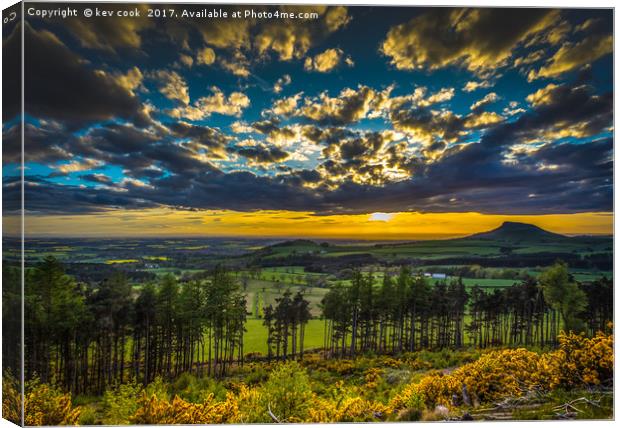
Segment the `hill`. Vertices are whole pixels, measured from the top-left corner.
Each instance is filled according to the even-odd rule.
[[[531,224],[507,221],[497,228],[489,231],[475,234],[465,238],[466,239],[505,241],[514,243],[521,242],[544,242],[564,240],[569,239],[567,236],[547,231],[537,226]]]

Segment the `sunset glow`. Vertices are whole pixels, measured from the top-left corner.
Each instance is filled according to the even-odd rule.
[[[88,215],[30,216],[26,218],[26,229],[29,236],[153,236],[202,236],[295,237],[374,240],[435,239],[463,236],[495,228],[505,221],[515,221],[533,224],[550,231],[565,234],[611,234],[613,230],[613,216],[609,213],[592,213],[512,216],[506,215],[488,215],[477,213],[429,213],[405,212],[389,214],[389,221],[377,218],[376,214],[334,215],[317,215],[310,212],[272,211],[241,212],[231,211],[207,211],[201,212],[164,209],[148,209],[139,211],[117,211]],[[14,217],[6,219],[14,222],[19,220]]]

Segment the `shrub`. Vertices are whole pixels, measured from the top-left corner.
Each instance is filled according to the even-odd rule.
[[[72,408],[71,394],[65,394],[60,391],[45,384],[42,384],[36,379],[26,383],[25,406],[25,425],[35,426],[48,425],[76,425],[80,417],[81,407]]]
[[[182,373],[171,386],[172,389],[175,395],[179,395],[183,399],[193,403],[202,403],[211,393],[217,399],[224,400],[226,396],[226,389],[223,384],[211,378],[206,377],[202,378],[197,377],[189,373]]]
[[[370,422],[383,420],[387,415],[387,406],[374,401],[364,399],[360,397],[345,397],[337,401],[322,399],[316,399],[309,411],[309,421],[317,423],[330,422]]]
[[[449,374],[434,372],[426,376],[418,383],[408,385],[389,402],[390,413],[400,414],[411,406],[411,400],[418,396],[422,398],[425,406],[432,409],[439,404],[448,407],[463,403],[466,393],[473,401],[490,402],[508,396],[519,397],[533,389],[549,391],[562,387],[579,386],[586,387],[598,385],[613,378],[613,335],[598,334],[592,338],[587,338],[583,335],[561,333],[558,338],[560,345],[559,349],[542,355],[523,349],[507,349],[486,353],[473,362],[460,367]]]
[[[550,390],[560,387],[589,386],[598,385],[613,378],[613,366],[614,362],[613,351],[613,335],[609,335],[599,332],[592,338],[587,338],[583,333],[579,335],[572,333],[561,333],[558,338],[559,344],[559,350],[546,354],[541,357],[538,363],[538,380],[541,385]]]
[[[310,381],[306,372],[298,363],[293,361],[279,365],[270,375],[268,380],[261,389],[260,393],[262,406],[266,410],[271,409],[271,412],[277,417],[280,422],[301,422],[307,419],[309,415],[309,408],[314,396],[310,385]],[[272,420],[268,419],[263,422],[268,422]]]
[[[171,400],[163,399],[155,395],[147,396],[145,392],[140,401],[136,413],[130,418],[130,422],[136,424],[220,424],[236,420],[238,411],[237,402],[232,393],[228,395],[226,401],[222,402],[218,402],[214,401],[212,393],[203,403],[190,403],[177,396]]]
[[[113,390],[108,390],[104,393],[102,405],[103,415],[102,422],[107,425],[124,425],[130,423],[129,419],[136,411],[138,407],[138,399],[143,389],[134,383],[121,385]]]
[[[2,384],[2,417],[16,424],[21,425],[21,395],[18,381],[14,378],[10,372],[6,371],[3,373]]]
[[[81,406],[81,411],[80,416],[78,421],[78,425],[97,425],[97,414],[96,409],[92,406]]]

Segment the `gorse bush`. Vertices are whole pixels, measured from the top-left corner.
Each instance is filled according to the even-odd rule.
[[[585,385],[598,385],[613,380],[613,366],[614,362],[613,349],[613,335],[609,335],[599,332],[593,338],[588,338],[581,334],[562,334],[558,337],[559,349],[553,352],[541,355],[538,365],[539,382],[551,390],[560,387],[568,388]]]
[[[16,424],[20,424],[21,418],[21,395],[18,382],[8,370],[3,373],[2,386],[2,417]]]
[[[559,347],[551,352],[539,353],[524,349],[507,349],[491,351],[451,371],[445,369],[426,371],[427,364],[416,361],[412,353],[401,358],[375,357],[344,361],[329,361],[310,358],[308,363],[289,362],[266,365],[260,375],[267,379],[252,386],[247,383],[247,370],[222,381],[185,374],[169,384],[158,378],[146,387],[130,383],[106,392],[97,411],[90,402],[82,415],[82,407],[71,405],[71,396],[38,381],[29,382],[26,386],[26,425],[58,425],[83,423],[126,424],[196,424],[296,422],[366,422],[388,420],[416,421],[444,419],[456,410],[523,396],[534,390],[555,395],[560,391],[577,391],[610,385],[613,378],[613,336],[600,333],[590,338],[582,334],[562,333],[558,338]],[[3,382],[5,398],[3,409],[8,416],[18,417],[19,413],[9,413],[19,408],[19,393],[14,380],[6,375]],[[390,372],[398,372],[408,383],[401,387],[402,383],[392,386],[387,381]],[[311,365],[315,368],[309,371],[303,366]]]
[[[26,383],[25,406],[25,425],[35,426],[48,425],[76,425],[80,419],[81,407],[73,407],[71,401],[71,394],[66,394],[57,389],[41,383],[36,379]]]
[[[360,397],[347,397],[337,402],[322,400],[316,401],[314,406],[310,410],[310,420],[307,422],[365,422],[380,421],[387,417],[388,407],[378,402],[364,399]]]
[[[156,395],[148,396],[145,393],[141,399],[139,407],[135,414],[130,418],[130,422],[136,424],[219,424],[236,421],[238,416],[237,401],[231,393],[226,400],[222,402],[217,402],[213,400],[213,394],[206,398],[203,403],[189,403],[176,395],[171,401],[164,399],[160,399]]]
[[[451,373],[434,372],[426,376],[419,382],[408,386],[391,400],[389,406],[393,414],[409,408],[421,398],[427,407],[432,408],[437,405],[452,406],[464,404],[470,405],[477,401],[488,402],[509,396],[516,397],[522,396],[531,390],[551,391],[560,387],[588,387],[597,385],[611,380],[613,376],[613,335],[606,335],[599,332],[595,337],[590,338],[572,333],[561,333],[558,339],[560,346],[557,350],[544,354],[539,354],[523,349],[508,349],[490,352],[473,362],[460,367]]]

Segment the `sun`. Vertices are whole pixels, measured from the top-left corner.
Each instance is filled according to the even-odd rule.
[[[369,220],[372,221],[378,221],[387,222],[391,220],[393,218],[394,214],[390,213],[376,212],[371,214]]]

